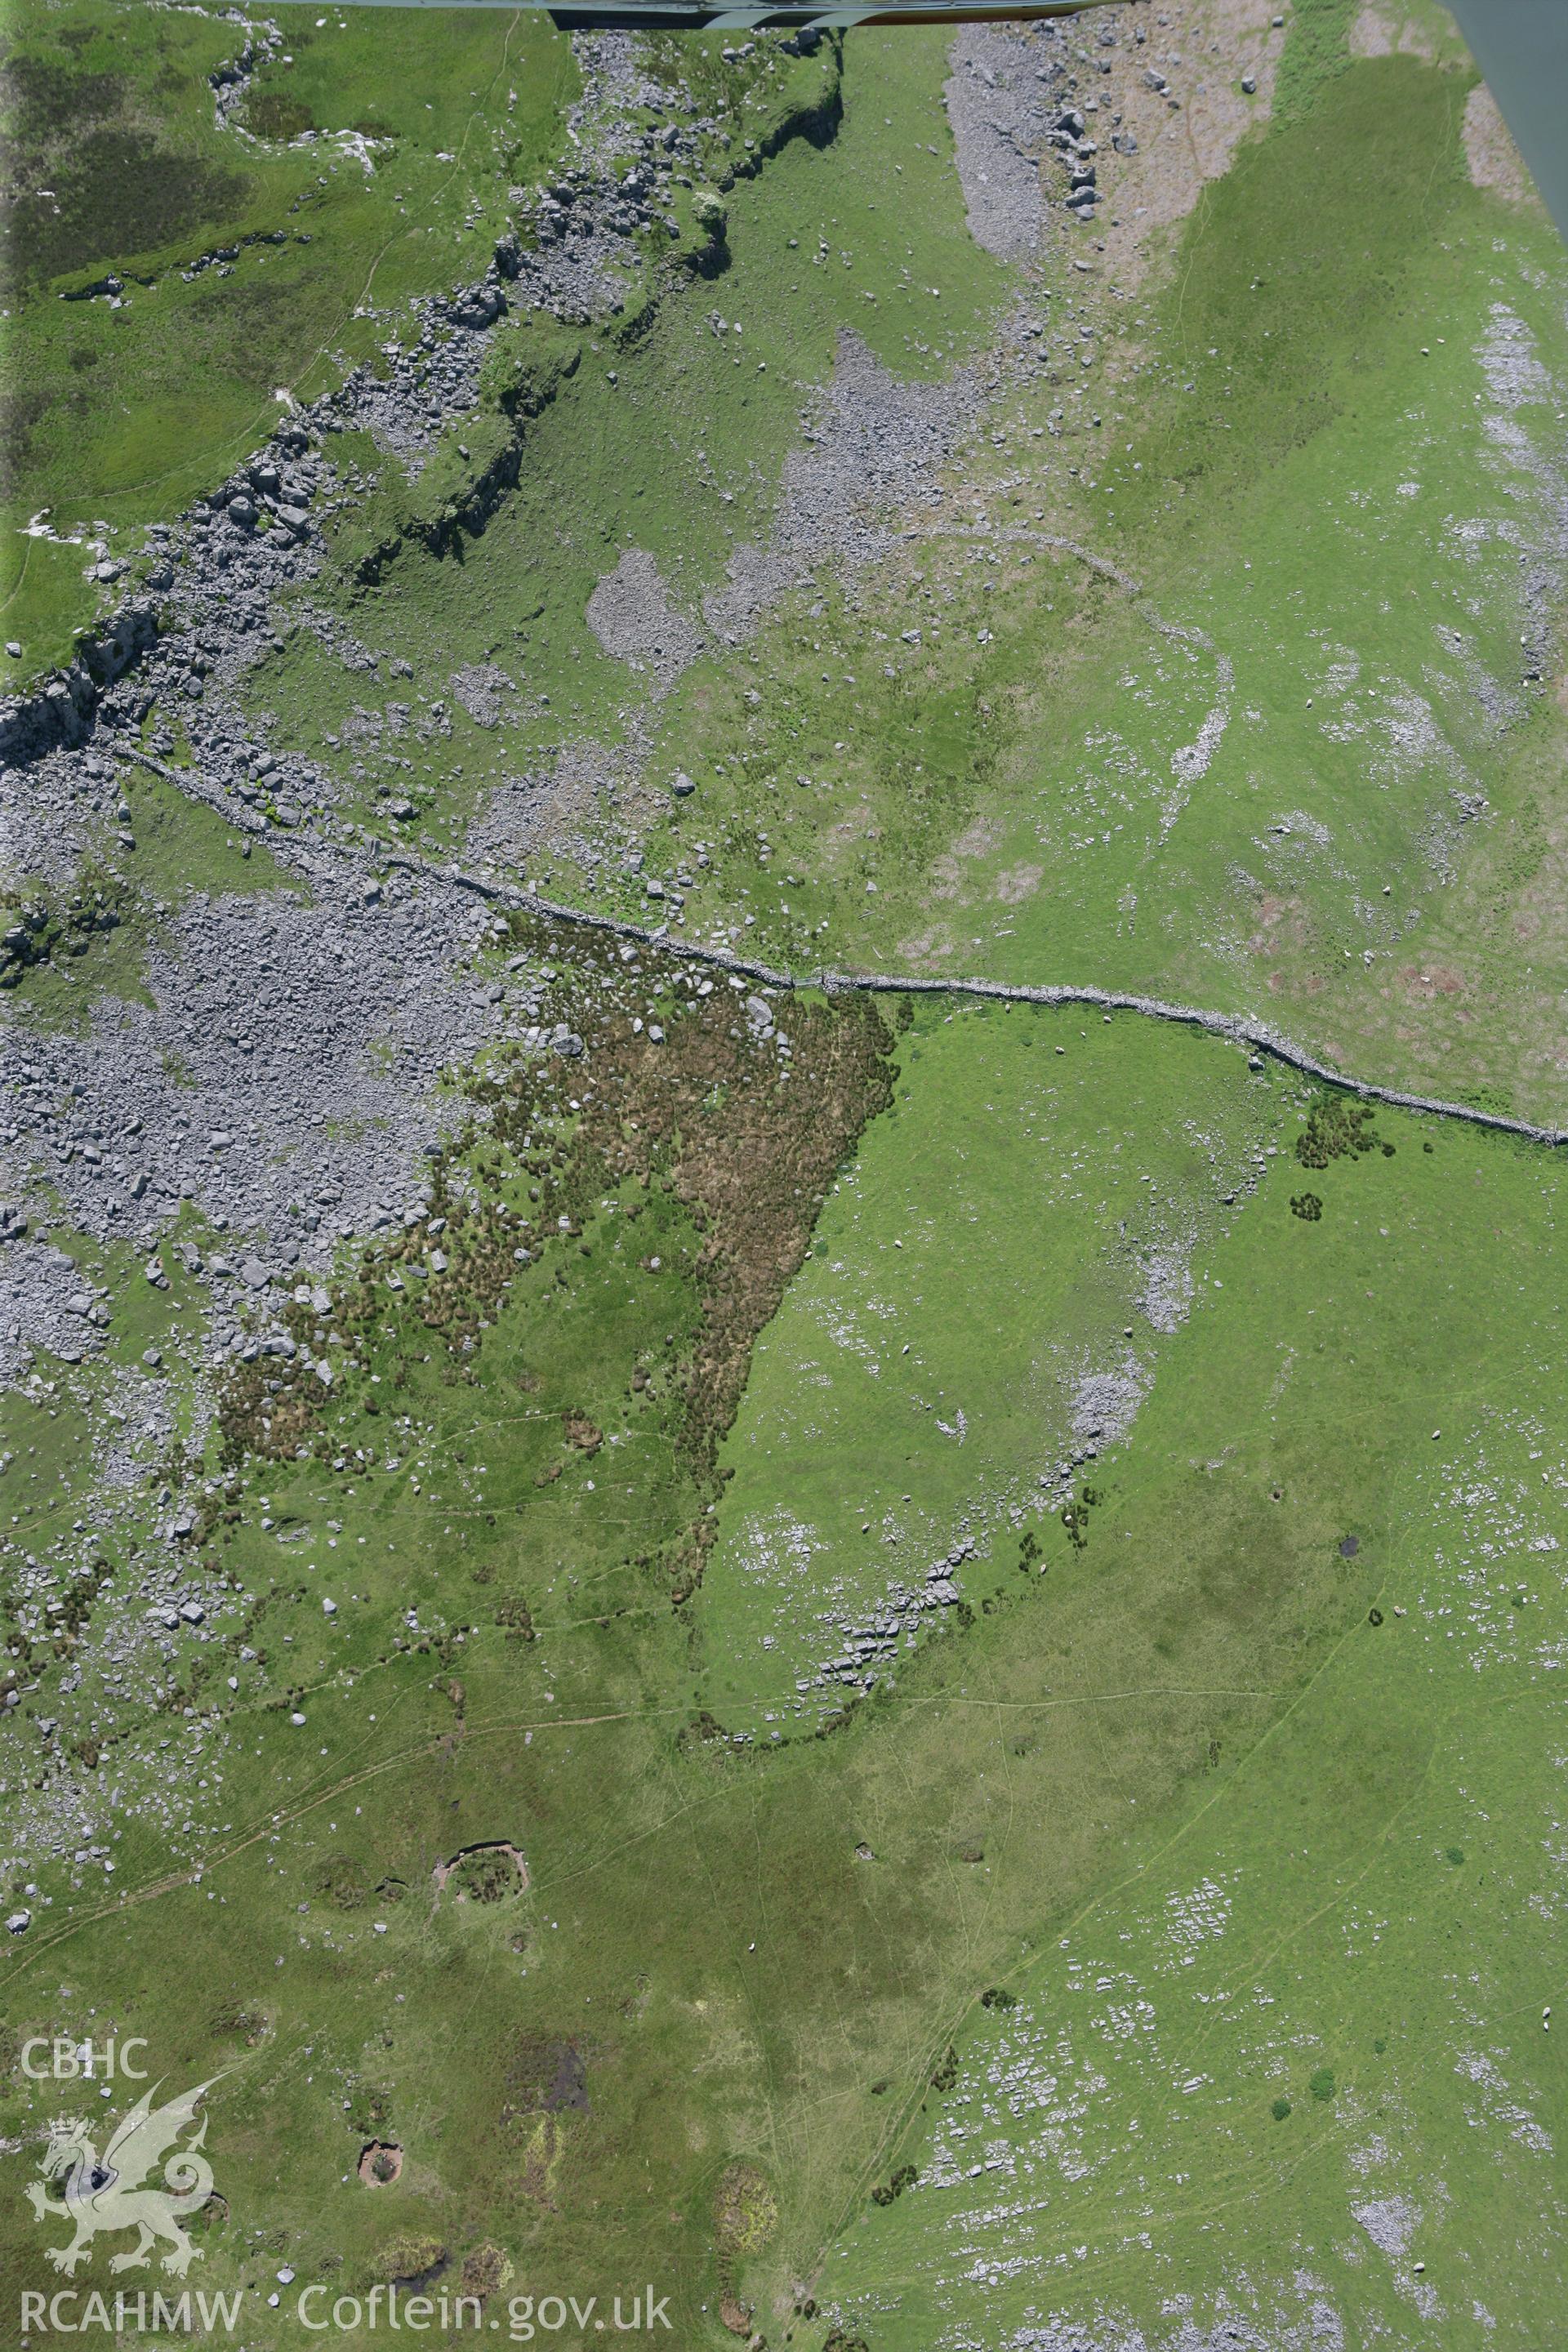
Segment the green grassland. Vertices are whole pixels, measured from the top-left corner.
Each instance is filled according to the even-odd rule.
[[[1223,1265],[1222,1240],[1283,1133],[1280,1092],[1265,1077],[1237,1087],[1234,1054],[1179,1036],[1151,1055],[1141,1024],[973,1007],[921,1011],[902,1046],[895,1102],[822,1211],[814,1254],[763,1339],[724,1464],[728,1479],[703,1592],[714,1630],[704,1696],[727,1727],[816,1720],[847,1695],[836,1688],[797,1698],[795,1680],[840,1650],[839,1622],[869,1623],[893,1578],[921,1590],[929,1566],[967,1535],[985,1567],[1013,1584],[1026,1537],[1057,1566],[1069,1552],[1058,1509],[1097,1474],[1089,1462],[1062,1493],[1061,1468],[1133,1413],[1179,1324]]]
[[[422,1235],[344,1265],[329,1307],[289,1309],[296,1338],[336,1371],[232,1388],[205,1460],[160,1465],[194,1507],[210,1632],[138,1656],[133,1708],[82,1622],[32,1649],[9,1803],[58,1802],[78,1775],[133,1798],[112,1859],[44,1869],[0,1996],[10,2030],[146,2031],[170,2085],[216,2075],[202,2285],[247,2285],[246,2327],[259,2345],[308,2341],[277,2272],[352,2293],[441,2263],[449,2288],[504,2251],[514,2293],[670,2291],[679,2341],[721,2343],[721,2301],[815,2352],[841,2298],[871,2345],[944,2341],[958,2242],[980,2232],[997,2274],[1016,2267],[1005,2215],[980,2222],[931,2147],[1078,1959],[1137,1977],[1184,1889],[1222,1885],[1247,1943],[1204,1945],[1129,2052],[1094,2027],[1096,2164],[1029,2227],[1028,2263],[1047,2265],[1091,2242],[1093,2298],[1150,2322],[1170,2286],[1212,2296],[1245,2230],[1249,2278],[1282,2280],[1306,2248],[1349,2314],[1398,2309],[1342,2242],[1345,2165],[1380,2131],[1377,2181],[1429,2212],[1447,2181],[1475,2292],[1517,2340],[1543,2288],[1515,2241],[1550,2251],[1548,2160],[1509,2132],[1550,2100],[1549,1967],[1523,1936],[1473,1949],[1498,1910],[1555,1902],[1540,1725],[1562,1608],[1545,1545],[1561,1475],[1554,1159],[1496,1139],[1380,1113],[1377,1148],[1298,1165],[1312,1097],[1226,1048],[1141,1023],[993,1010],[894,1031],[801,1002],[789,1079],[655,965],[628,984],[602,966],[589,1091],[496,1059],[437,1193],[445,1273]],[[962,1571],[971,1615],[925,1640],[839,1727],[738,1745],[713,1694],[756,1644],[725,1545],[763,1425],[819,1422],[831,1402],[797,1337],[830,1277],[844,1301],[895,1297],[890,1242],[921,1238],[888,1151],[922,1140],[921,1344],[973,1380],[973,1291],[991,1297],[1002,1396],[973,1413],[986,1503],[1021,1492],[1061,1442],[1061,1404],[1010,1335],[1070,1307],[1081,1331],[1116,1330],[1131,1285],[1111,1234],[1148,1172],[1196,1232],[1192,1310],[1166,1335],[1131,1432],[1101,1448],[1080,1543],[1054,1519]],[[19,1461],[49,1449],[49,1503],[67,1519],[96,1435],[90,1370],[77,1405],[14,1399]],[[1482,2121],[1454,2130],[1466,2010],[1533,2017],[1534,2057],[1489,2026]],[[458,1901],[430,1874],[468,1847],[501,1840],[524,1853],[530,1883]],[[50,2283],[20,2194],[5,2206],[6,2290]],[[752,1349],[810,1238],[819,1241],[728,1436]],[[902,1475],[900,1431],[863,1414],[858,1480]],[[58,2085],[11,2081],[6,2132],[60,2105]],[[623,1014],[660,984],[668,1045],[636,1042]],[[980,1143],[1018,1137],[1015,1181],[979,1188]],[[1226,1163],[1264,1139],[1258,1186],[1216,1203]],[[1198,1995],[1235,1986],[1248,2025],[1226,2038]],[[356,2177],[371,2140],[404,2149],[395,2184]],[[100,1536],[110,1587],[142,1506]],[[842,1458],[801,1447],[802,1507]],[[1501,1252],[1510,1268],[1507,1313],[1475,1269]],[[594,971],[563,969],[563,1003],[593,1000]],[[921,2181],[884,2206],[869,2198],[912,2161]],[[1022,2279],[998,2322],[1052,2297]],[[1285,2179],[1313,2200],[1281,2221]],[[944,1510],[974,1493],[948,1471]]]
[[[867,2210],[825,2273],[858,2331],[878,2348],[958,2343],[978,2317],[995,2341],[1052,2315],[1152,2329],[1172,2307],[1244,2321],[1283,2342],[1319,2297],[1355,2341],[1533,2344],[1562,2293],[1557,2134],[1563,2065],[1550,2032],[1563,1971],[1551,1923],[1563,1903],[1550,1664],[1562,1639],[1563,1433],[1557,1406],[1557,1302],[1537,1284],[1554,1245],[1555,1179],[1539,1188],[1521,1164],[1486,1168],[1445,1137],[1434,1151],[1346,1179],[1363,1198],[1309,1279],[1289,1262],[1313,1256],[1325,1228],[1299,1225],[1281,1254],[1294,1305],[1282,1321],[1264,1303],[1279,1275],[1232,1249],[1225,1300],[1207,1319],[1203,1380],[1163,1377],[1130,1451],[1116,1535],[1141,1550],[1177,1480],[1226,1513],[1247,1493],[1316,1491],[1327,1555],[1353,1537],[1368,1608],[1243,1753],[1219,1754],[1206,1802],[1140,1849],[1089,1902],[1063,1909],[1005,1978],[1009,2006],[973,2017],[949,2082],[894,2154],[920,2168],[921,2186],[889,2211]],[[1509,1242],[1507,1301],[1475,1328],[1451,1378],[1434,1381],[1404,1318],[1421,1298],[1445,1328],[1474,1264],[1444,1239],[1458,1187],[1475,1207],[1500,1180],[1518,1204],[1487,1245]],[[1328,1401],[1387,1348],[1388,1383],[1352,1465]],[[1231,1523],[1232,1559],[1263,1542],[1267,1503]],[[1250,1347],[1265,1329],[1279,1371],[1268,1391]],[[1352,1475],[1323,1482],[1331,1458]]]
[[[1564,366],[1561,251],[1543,215],[1469,185],[1459,130],[1473,76],[1458,49],[1352,59],[1325,11],[1300,19],[1331,62],[1204,194],[1166,266],[1134,291],[1047,267],[1046,363],[1016,373],[973,448],[887,563],[788,598],[750,645],[711,646],[668,696],[601,649],[584,616],[594,586],[629,545],[654,553],[676,609],[693,616],[739,547],[765,545],[803,407],[850,330],[900,375],[930,381],[973,356],[1023,282],[968,246],[941,106],[937,37],[861,34],[845,44],[840,129],[826,149],[798,139],[730,192],[722,269],[667,294],[650,322],[591,337],[563,378],[558,330],[519,327],[498,356],[496,383],[552,380],[542,414],[484,428],[522,434],[521,479],[476,538],[459,533],[438,560],[408,540],[369,586],[354,577],[377,510],[342,527],[338,596],[364,642],[415,665],[415,691],[440,698],[463,663],[493,660],[519,688],[495,729],[450,712],[452,734],[418,761],[412,829],[449,851],[495,786],[544,768],[564,732],[645,779],[615,807],[576,795],[526,860],[551,890],[635,910],[644,895],[626,847],[665,875],[703,854],[683,920],[701,933],[742,922],[777,957],[1100,982],[1272,1013],[1289,1032],[1344,1064],[1556,1118],[1564,1108],[1558,1034],[1561,648],[1535,573],[1556,529],[1552,448]],[[363,816],[376,803],[332,745],[342,673],[302,638],[256,672],[252,690],[287,739],[326,757]],[[672,805],[662,787],[684,769],[698,796]]]
[[[133,553],[136,525],[173,515],[264,438],[279,414],[278,388],[307,401],[376,350],[388,312],[482,270],[508,224],[507,188],[548,166],[576,79],[568,43],[544,18],[475,11],[437,18],[409,9],[276,10],[285,47],[258,69],[236,131],[218,127],[208,76],[244,47],[244,26],[214,15],[73,4],[16,9],[8,16],[1,83],[18,194],[8,246],[5,499],[9,520],[0,608],[30,670],[61,657],[74,628],[91,621],[100,592],[80,576],[87,553],[22,536],[17,525],[43,509],[60,535],[101,522],[116,552]],[[61,299],[113,271],[125,281],[122,301]],[[367,163],[332,135],[355,131],[373,140]],[[231,262],[182,277],[200,257],[233,247]]]
[[[1561,831],[1562,654],[1551,618],[1527,602],[1528,547],[1551,543],[1552,442],[1562,404],[1561,253],[1547,224],[1467,186],[1458,139],[1467,77],[1402,58],[1362,60],[1328,81],[1313,110],[1244,150],[1187,229],[1168,296],[1105,306],[1087,394],[1056,372],[1017,404],[1016,428],[960,482],[939,533],[928,522],[853,602],[797,608],[745,658],[691,670],[667,708],[655,761],[697,776],[702,792],[648,842],[648,864],[662,871],[697,825],[729,846],[701,901],[752,913],[758,937],[798,960],[825,947],[836,961],[1115,984],[1257,1010],[1346,1065],[1561,1114],[1559,930],[1550,914]],[[1076,549],[1141,584],[1135,599]]]

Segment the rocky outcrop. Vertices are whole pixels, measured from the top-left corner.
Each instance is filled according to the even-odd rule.
[[[728,263],[723,205],[699,188],[692,206],[697,234],[683,236],[670,206],[678,172],[689,187],[700,141],[720,128],[703,121],[637,132],[635,157],[616,156],[615,95],[630,69],[627,35],[578,36],[586,82],[605,82],[595,101],[605,120],[580,140],[581,160],[538,195],[531,212],[532,247],[514,228],[502,236],[481,279],[424,304],[422,331],[384,376],[360,366],[339,389],[289,416],[248,466],[154,538],[170,541],[146,575],[154,596],[171,586],[192,536],[219,516],[249,530],[262,520],[273,552],[308,536],[305,509],[267,490],[264,478],[339,429],[363,428],[409,465],[413,478],[342,530],[338,558],[354,577],[374,583],[407,540],[444,555],[463,537],[477,537],[520,478],[528,426],[577,371],[582,344],[566,339],[503,362],[485,382],[498,328],[509,313],[539,312],[594,331],[625,351],[648,331],[665,291],[689,275],[716,276]],[[81,644],[71,664],[29,694],[0,701],[0,765],[21,765],[90,738],[103,691],[157,641],[158,604],[140,593],[106,630]],[[780,45],[798,61],[824,47],[815,69],[795,64],[777,110],[724,179],[750,175],[796,136],[824,145],[835,136],[842,115],[838,46],[803,42]],[[623,309],[607,271],[637,252],[637,240],[662,228],[673,242],[638,300]],[[212,77],[221,118],[226,121],[263,50],[256,49]],[[468,447],[453,448],[448,428],[461,418]],[[634,77],[624,96],[648,99]]]
[[[72,663],[32,694],[0,699],[0,764],[22,764],[57,748],[82,743],[89,733],[102,690],[123,674],[157,640],[158,629],[157,607],[150,598],[139,598],[123,607],[106,632],[81,641]]]

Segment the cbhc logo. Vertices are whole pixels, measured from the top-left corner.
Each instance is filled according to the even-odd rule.
[[[143,2053],[148,2045],[145,2038],[132,2036],[117,2044],[112,2037],[100,2049],[89,2039],[78,2042],[68,2036],[35,2036],[24,2043],[20,2055],[23,2072],[34,2081],[113,2078],[145,2081],[148,2070],[133,2063],[132,2054]],[[47,2053],[48,2063],[37,2063],[37,2053]]]

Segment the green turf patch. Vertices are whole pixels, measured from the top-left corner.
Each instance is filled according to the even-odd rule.
[[[1351,63],[1350,36],[1358,12],[1358,0],[1303,0],[1291,13],[1288,35],[1277,71],[1273,105],[1274,122],[1285,127],[1310,114],[1327,83]]]

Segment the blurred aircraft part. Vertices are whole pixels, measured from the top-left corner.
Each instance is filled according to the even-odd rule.
[[[1568,0],[1448,0],[1452,11],[1541,194],[1561,232],[1568,238]]]

